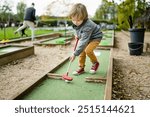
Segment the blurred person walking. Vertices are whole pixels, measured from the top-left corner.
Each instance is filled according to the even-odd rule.
[[[25,11],[24,19],[23,24],[22,26],[17,29],[14,33],[17,34],[17,32],[19,32],[23,29],[24,29],[29,26],[30,27],[32,36],[31,37],[33,42],[34,40],[34,38],[36,37],[34,37],[35,23],[36,18],[35,17],[36,9],[34,8],[35,4],[33,3],[32,2],[31,7],[28,7]]]

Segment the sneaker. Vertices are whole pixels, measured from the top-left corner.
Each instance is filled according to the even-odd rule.
[[[75,75],[79,75],[84,73],[84,71],[85,73],[84,68],[79,68],[78,70],[73,72],[72,74]]]
[[[91,69],[90,72],[91,74],[95,74],[99,66],[99,63],[97,62],[93,64]]]

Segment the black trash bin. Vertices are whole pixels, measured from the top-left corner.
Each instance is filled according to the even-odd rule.
[[[143,51],[143,43],[128,43],[129,51],[130,55],[141,55]]]
[[[145,28],[142,28],[138,29],[129,29],[130,34],[131,38],[131,42],[135,43],[139,42],[144,43],[144,38]]]

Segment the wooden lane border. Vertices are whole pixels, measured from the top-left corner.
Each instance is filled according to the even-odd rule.
[[[34,54],[34,46],[29,46],[17,45],[13,45],[9,44],[11,45],[5,45],[1,47],[0,48],[11,47],[24,47],[19,50],[15,50],[15,51],[0,55],[0,65],[3,65],[18,59],[25,58],[26,57]]]
[[[65,64],[69,59],[69,57],[68,57],[66,58],[62,61],[62,62],[47,73],[42,77],[38,79],[33,83],[26,88],[22,90],[24,91],[20,92],[19,91],[16,95],[15,93],[12,97],[11,96],[9,100],[16,100],[23,99],[21,98],[30,92],[43,81],[47,79],[47,75],[50,71],[52,73],[56,71],[59,67],[63,66],[63,64]]]
[[[108,67],[107,71],[106,82],[105,91],[104,100],[111,100],[112,98],[112,77],[113,63],[113,58],[112,54],[113,52],[113,48],[109,48],[105,47],[103,48],[97,48],[97,50],[110,50],[109,64]]]
[[[107,72],[106,82],[105,91],[104,100],[111,100],[112,98],[112,77],[113,63],[113,59],[112,52],[113,54],[113,50],[111,47],[110,52],[109,66]]]

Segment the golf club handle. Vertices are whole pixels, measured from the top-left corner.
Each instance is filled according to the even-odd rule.
[[[67,74],[66,72],[67,76],[69,73],[69,71],[72,61],[70,60],[67,70]],[[76,42],[74,47],[74,51],[75,51],[79,40],[80,39],[76,38]]]
[[[76,38],[76,42],[74,47],[74,51],[75,51],[79,40],[79,38]]]
[[[70,61],[67,69],[67,76],[69,73],[69,71],[72,61]]]

